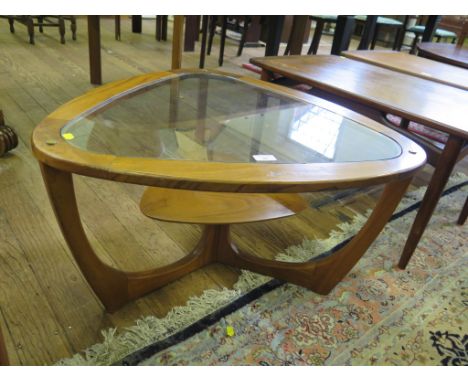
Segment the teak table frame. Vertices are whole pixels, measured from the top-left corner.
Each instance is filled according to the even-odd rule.
[[[91,108],[97,108],[111,97],[156,81],[177,76],[178,72],[164,72],[135,77],[98,88],[62,106],[42,121],[34,131],[32,139],[33,152],[39,161],[51,203],[64,236],[83,274],[108,311],[115,311],[126,303],[212,262],[217,262],[279,278],[305,287],[322,294],[328,293],[351,269],[366,251],[385,225],[401,199],[414,174],[424,165],[426,157],[424,150],[403,136],[366,118],[315,97],[249,78],[237,77],[240,81],[318,105],[341,114],[386,135],[396,141],[402,149],[401,155],[393,159],[355,163],[266,164],[202,162],[180,161],[151,158],[127,158],[84,151],[66,142],[61,136],[61,127]],[[240,252],[230,240],[228,217],[219,223],[206,219],[201,240],[193,251],[184,258],[172,264],[157,269],[140,272],[126,272],[110,267],[99,259],[88,240],[81,222],[73,185],[73,173],[88,176],[150,186],[147,191],[158,195],[157,187],[162,187],[166,193],[187,191],[219,194],[222,198],[238,197],[241,192],[247,198],[271,193],[273,199],[304,192],[385,184],[385,188],[371,216],[359,232],[347,245],[331,255],[302,263],[290,263],[260,258]],[[150,216],[154,211],[144,203],[149,201],[143,197],[142,210]],[[279,212],[276,217],[287,216]],[[266,220],[259,216],[257,220]]]

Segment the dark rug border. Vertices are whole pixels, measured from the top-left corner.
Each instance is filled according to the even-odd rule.
[[[255,300],[287,283],[276,279],[274,279],[254,289],[225,306],[206,316],[182,330],[164,339],[154,343],[136,351],[117,362],[113,365],[134,366],[157,353],[181,342],[208,328],[210,326],[216,323],[226,316],[234,312]],[[419,201],[397,213],[393,214],[389,222],[393,221],[415,210],[420,207],[422,201]],[[322,258],[330,255],[346,245],[355,236],[352,236],[314,259]],[[444,191],[441,198],[455,192],[461,188],[468,184],[468,180],[449,188]]]

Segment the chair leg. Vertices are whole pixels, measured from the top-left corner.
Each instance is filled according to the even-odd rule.
[[[58,21],[59,25],[60,41],[63,44],[65,44],[65,22],[63,16],[59,16]]]
[[[375,27],[374,33],[372,37],[370,48],[372,50],[374,50],[376,43],[378,35],[379,29],[379,24],[376,24]]]
[[[76,22],[76,18],[75,16],[71,16],[70,18],[71,24],[70,28],[72,33],[72,40],[76,41],[76,33],[77,27]]]
[[[10,30],[11,33],[15,33],[14,24],[14,18],[12,17],[8,17],[8,19]]]
[[[248,27],[250,22],[250,18],[247,16],[245,16],[244,23],[243,33],[242,34],[238,49],[237,56],[241,56],[243,51],[244,46],[246,41],[246,37],[248,32]]]
[[[202,16],[202,32],[201,49],[200,54],[199,69],[203,69],[205,64],[206,50],[207,34],[208,30],[209,16]]]
[[[157,41],[161,41],[162,37],[162,16],[156,16],[156,39]]]
[[[161,38],[163,41],[167,41],[167,33],[168,25],[167,27],[168,20],[168,16],[166,15],[167,16],[162,16],[161,37]]]
[[[457,224],[462,225],[465,223],[468,215],[468,197],[467,197],[464,204],[463,208],[460,214],[458,219]]]
[[[323,30],[325,24],[323,20],[317,20],[316,22],[316,26],[314,32],[313,38],[311,44],[307,53],[308,55],[313,54],[313,55],[317,54],[318,49]]]
[[[115,18],[115,40],[120,41],[121,39],[121,20],[120,15],[116,15]]]
[[[399,48],[400,35],[402,32],[402,28],[396,28],[394,43],[393,42],[392,50],[399,50],[398,46]]]
[[[207,55],[210,55],[214,36],[216,28],[217,16],[210,16],[210,31],[209,35],[208,44]]]
[[[43,33],[43,27],[44,17],[42,16],[38,16],[39,32],[42,33]]]
[[[27,16],[26,24],[27,26],[29,36],[29,40],[30,44],[34,45],[35,44],[34,37],[34,22],[31,16]]]
[[[219,62],[219,66],[221,66],[223,65],[224,53],[226,36],[227,28],[227,16],[222,16],[222,22],[221,37],[220,50],[218,64]]]
[[[416,47],[419,37],[419,36],[420,35],[416,34],[411,47],[410,54],[413,54],[413,56],[416,52]]]

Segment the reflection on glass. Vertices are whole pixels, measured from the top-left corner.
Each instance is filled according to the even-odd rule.
[[[154,83],[116,97],[89,113],[76,118],[62,129],[62,134],[71,133],[73,138],[66,142],[84,150],[121,156],[203,161],[236,162],[304,163],[362,161],[394,158],[401,154],[401,149],[395,141],[362,125],[315,105],[306,103],[287,96],[259,88],[228,77],[206,74],[188,74]]]
[[[343,120],[343,117],[337,114],[328,112],[327,110],[315,106],[300,114],[291,127],[289,134],[289,138],[307,147],[333,161],[335,153],[337,140]],[[314,128],[314,126],[320,126],[320,129]]]

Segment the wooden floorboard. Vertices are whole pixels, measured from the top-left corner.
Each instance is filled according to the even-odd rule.
[[[51,364],[102,340],[100,330],[113,326],[122,327],[132,325],[135,320],[148,314],[162,317],[175,306],[184,304],[191,296],[200,295],[207,288],[231,287],[236,281],[240,271],[216,264],[195,272],[128,305],[112,315],[106,313],[79,271],[58,227],[45,190],[37,163],[30,150],[30,136],[33,129],[46,115],[65,102],[93,88],[89,82],[86,20],[78,18],[78,41],[72,41],[67,24],[66,45],[59,44],[57,31],[51,28],[36,36],[36,45],[29,46],[26,29],[19,25],[15,34],[10,34],[7,22],[0,23],[0,108],[5,114],[6,120],[18,133],[20,140],[18,148],[0,159],[0,320],[12,364],[21,365]],[[126,270],[136,270],[166,265],[182,257],[193,248],[201,234],[200,226],[158,222],[140,214],[139,203],[144,187],[74,176],[84,226],[94,247],[103,261]],[[307,196],[315,207],[293,217],[276,221],[233,226],[233,236],[240,248],[260,256],[271,258],[289,246],[300,243],[304,238],[324,238],[343,221],[350,221],[356,213],[363,213],[374,205],[380,189],[367,189],[341,194],[319,193]],[[156,42],[154,35],[154,20],[144,20],[142,35],[131,33],[130,19],[122,17],[122,41],[114,41],[113,18],[104,18],[101,22],[103,74],[104,83],[147,72],[165,70],[170,67],[171,23],[167,42]],[[246,48],[242,57],[236,57],[237,44],[229,38],[226,42],[224,70],[255,77],[259,76],[240,68],[251,57],[264,55],[264,48]],[[206,65],[209,69],[217,67],[219,39],[216,35],[212,55],[207,57]],[[197,67],[199,57],[197,51],[183,55],[183,67]],[[412,181],[414,186],[425,185],[433,171],[429,166]],[[331,44],[330,37],[324,36],[319,52],[328,54]],[[466,171],[467,165],[465,160],[456,168]]]

